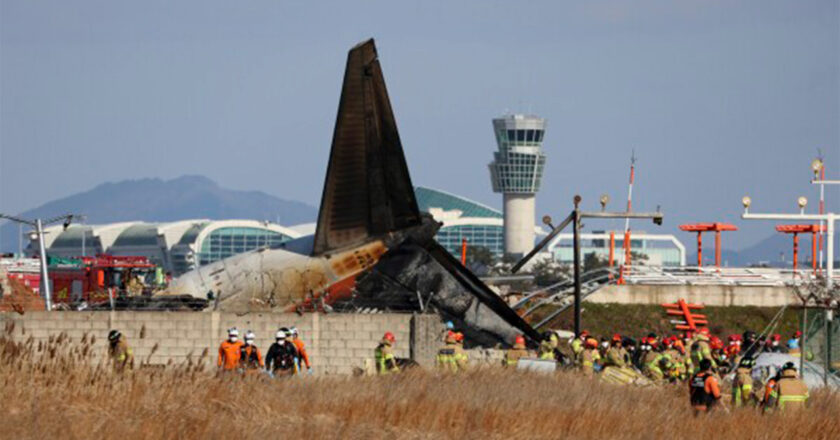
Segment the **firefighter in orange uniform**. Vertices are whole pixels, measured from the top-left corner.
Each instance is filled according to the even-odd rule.
[[[223,371],[235,371],[239,366],[241,355],[242,342],[238,340],[239,336],[238,330],[234,327],[228,330],[228,339],[221,343],[219,350],[217,364],[218,368]]]
[[[292,342],[297,350],[298,352],[297,368],[300,373],[303,369],[301,368],[305,365],[308,374],[312,374],[312,369],[308,355],[308,354],[305,348],[305,344],[299,336],[299,333],[296,327],[291,327],[289,330],[292,338]]]
[[[263,360],[260,352],[258,348],[255,344],[255,334],[249,330],[244,337],[244,343],[241,347],[240,352],[240,368],[244,370],[245,373],[255,373],[264,368]]]
[[[721,400],[721,394],[718,380],[711,370],[713,365],[711,359],[702,358],[699,363],[699,371],[691,377],[689,381],[690,403],[695,411],[695,415],[709,411]]]

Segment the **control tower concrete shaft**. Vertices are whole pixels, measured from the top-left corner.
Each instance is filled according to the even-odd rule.
[[[489,166],[494,193],[502,193],[504,198],[504,243],[505,253],[520,256],[530,251],[535,243],[535,194],[539,190],[545,163],[545,156],[542,146],[546,123],[545,119],[530,115],[513,114],[492,120],[499,151],[494,152],[494,159]]]

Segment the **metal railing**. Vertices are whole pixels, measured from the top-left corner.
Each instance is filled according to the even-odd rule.
[[[776,268],[680,267],[634,266],[624,271],[624,280],[626,284],[637,285],[718,285],[741,286],[795,286],[814,281],[820,277],[814,275],[812,269],[802,270],[782,269]]]

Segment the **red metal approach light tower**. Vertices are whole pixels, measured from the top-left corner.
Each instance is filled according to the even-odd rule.
[[[679,226],[680,230],[688,232],[697,232],[697,243],[698,267],[702,267],[702,232],[715,232],[715,265],[719,270],[721,263],[721,231],[738,231],[737,227],[731,224],[714,222],[716,223],[707,223],[685,224]]]
[[[811,233],[812,235],[811,241],[812,255],[812,267],[815,275],[818,269],[817,262],[817,252],[818,236],[824,228],[821,228],[819,224],[796,224],[792,225],[776,225],[776,231],[793,235],[793,276],[795,277],[798,264],[798,252],[799,248],[798,237],[799,233]]]

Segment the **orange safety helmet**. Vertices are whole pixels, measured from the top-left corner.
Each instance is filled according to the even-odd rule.
[[[723,343],[721,339],[716,336],[712,336],[710,339],[709,344],[712,349],[722,349],[723,347]]]
[[[454,335],[455,341],[458,342],[463,342],[464,338],[464,337],[463,333],[459,332],[456,332]]]
[[[612,340],[614,342],[621,342],[622,340],[622,338],[620,334],[617,333],[613,335]]]
[[[391,342],[395,342],[395,337],[393,333],[389,331],[384,334],[383,339]]]
[[[685,354],[685,347],[682,341],[678,338],[674,341],[674,346],[681,354]]]
[[[698,330],[698,334],[706,336],[710,336],[710,332],[708,328],[704,327]]]
[[[525,339],[523,335],[516,335],[515,340],[515,345],[525,345]]]
[[[445,342],[449,343],[456,342],[456,333],[450,330],[448,331],[447,332],[445,338]]]
[[[597,348],[598,346],[598,341],[594,338],[587,338],[585,342],[585,346],[589,348]]]

